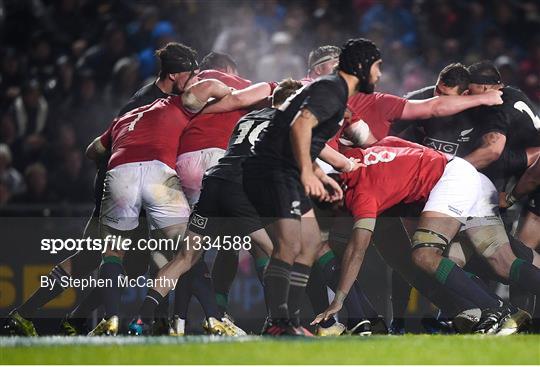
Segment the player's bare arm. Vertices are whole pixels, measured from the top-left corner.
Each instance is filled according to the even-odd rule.
[[[301,174],[301,181],[305,189],[306,195],[321,199],[325,197],[326,191],[322,183],[313,171],[313,167],[310,152],[312,133],[312,129],[318,124],[318,120],[308,109],[304,108],[298,112],[291,125],[290,137],[292,145],[292,150]]]
[[[210,113],[220,113],[227,112],[249,107],[270,96],[271,92],[271,87],[269,83],[262,82],[250,86],[244,89],[234,91],[226,96],[221,100],[209,103],[201,112],[205,114]]]
[[[341,274],[339,283],[334,300],[330,305],[327,310],[316,317],[312,323],[315,324],[328,319],[341,310],[344,301],[359,273],[364,257],[367,248],[371,240],[372,232],[371,230],[364,228],[356,227],[356,224],[344,254],[341,266]]]
[[[516,202],[520,200],[527,195],[532,193],[540,187],[540,157],[531,165],[527,169],[521,177],[511,193],[507,194],[505,198],[505,203],[501,206],[506,207],[510,207]]]
[[[482,169],[488,166],[499,158],[503,151],[506,143],[506,136],[498,132],[490,132],[483,135],[482,140],[481,146],[463,158],[473,165],[476,169]]]
[[[503,103],[501,96],[502,92],[497,90],[493,90],[483,94],[468,96],[439,96],[424,100],[407,100],[401,118],[405,120],[414,119],[424,119],[436,117],[441,117],[454,115],[467,109],[483,105],[490,106],[495,105],[499,105]]]
[[[100,137],[98,137],[94,139],[94,140],[87,148],[85,154],[88,159],[95,161],[97,161],[104,157],[107,153],[107,149],[105,148],[101,142]]]
[[[325,162],[329,164],[338,171],[343,172],[350,172],[356,169],[362,165],[360,160],[352,158],[350,159],[344,156],[344,155],[327,145],[325,145],[318,157]]]
[[[225,84],[215,79],[208,79],[196,83],[189,87],[182,95],[182,102],[184,107],[190,111],[195,113],[203,109],[210,98],[214,98],[218,100],[232,93],[231,89]]]

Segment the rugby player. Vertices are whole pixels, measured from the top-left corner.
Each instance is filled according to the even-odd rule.
[[[368,168],[341,175],[348,188],[345,199],[356,220],[352,237],[343,260],[343,272],[340,284],[340,291],[348,291],[353,279],[357,275],[365,249],[369,243],[374,226],[374,220],[379,213],[401,201],[407,203],[429,198],[423,210],[418,227],[413,237],[413,262],[427,273],[434,275],[439,282],[474,302],[480,301],[479,307],[484,309],[484,321],[497,314],[499,322],[508,311],[499,307],[488,294],[451,261],[441,256],[448,243],[462,226],[477,251],[486,258],[497,274],[537,294],[540,290],[540,270],[529,263],[525,263],[513,254],[506,233],[495,208],[498,203],[494,186],[486,177],[480,174],[467,162],[456,157],[448,161],[447,156],[397,138],[386,138],[367,150],[353,149],[348,153],[352,156],[363,159]],[[496,332],[494,324],[487,328],[482,320],[476,329],[481,332]],[[411,170],[414,164],[420,164],[420,168],[406,174],[404,170]],[[329,310],[334,308],[341,305],[334,303]],[[406,160],[416,156],[413,163]],[[382,179],[386,184],[382,192]],[[467,277],[467,282],[463,280],[463,276]]]
[[[131,110],[151,103],[159,98],[164,98],[174,93],[178,94],[191,84],[198,80],[194,77],[197,70],[196,51],[180,43],[170,43],[155,52],[159,59],[161,66],[158,78],[153,82],[141,88],[119,112],[118,117]],[[9,332],[29,336],[38,335],[35,329],[30,319],[38,309],[62,293],[65,289],[60,286],[61,282],[57,281],[52,289],[39,287],[25,303],[11,312],[5,327]],[[80,251],[55,266],[48,275],[53,279],[59,279],[63,276],[70,276],[74,278],[83,278],[98,267],[101,260],[100,254],[95,251]],[[83,232],[83,238],[95,238],[99,236],[98,221],[100,212],[102,195],[108,157],[107,156],[96,162],[97,170],[94,186],[95,207],[89,220]],[[87,297],[72,316],[71,320],[63,320],[61,326],[62,330],[70,335],[77,333],[82,326],[82,319],[86,319],[87,314],[99,304],[99,289]],[[148,256],[132,251],[127,257],[128,263],[132,264],[127,270],[129,274],[137,275],[146,272]]]
[[[363,88],[368,82],[371,73],[379,73],[378,69],[371,71],[362,68],[366,63],[378,57],[379,53],[375,45],[367,39],[350,39],[342,48],[335,74],[322,77],[302,89],[281,106],[280,111],[270,123],[264,135],[255,143],[253,156],[244,161],[244,187],[248,197],[276,240],[271,260],[265,272],[265,297],[269,310],[269,315],[262,334],[273,335],[300,335],[301,331],[298,318],[301,296],[305,289],[315,257],[321,246],[320,231],[308,196],[331,201],[340,199],[342,193],[341,188],[320,169],[313,161],[318,157],[328,140],[338,131],[345,112],[347,99]]]
[[[228,148],[223,158],[205,174],[200,198],[195,207],[184,239],[185,245],[170,263],[166,265],[158,275],[174,279],[179,277],[191,268],[203,256],[203,250],[192,246],[202,239],[207,242],[220,241],[221,235],[230,236],[230,242],[235,237],[245,242],[244,236],[249,236],[254,245],[260,246],[269,253],[272,247],[271,241],[264,229],[255,210],[245,196],[242,184],[242,174],[241,165],[245,158],[251,154],[251,149],[254,142],[276,112],[275,107],[281,105],[286,98],[292,94],[300,87],[299,83],[288,80],[279,84],[272,96],[273,108],[267,108],[249,113],[238,121],[229,140]],[[163,301],[164,296],[170,291],[170,287],[161,287],[149,290],[144,302],[140,309],[140,313],[143,324],[135,322],[130,323],[130,330],[133,335],[143,335],[152,323],[155,308]],[[230,247],[227,251],[233,251]]]
[[[138,224],[138,216],[141,208],[145,208],[153,235],[158,235],[175,239],[183,233],[190,209],[179,185],[178,177],[174,171],[176,154],[182,131],[187,124],[190,116],[203,108],[209,98],[222,99],[208,108],[209,113],[219,111],[241,108],[253,103],[251,99],[244,99],[242,93],[237,93],[233,96],[230,89],[224,83],[211,79],[197,82],[180,95],[158,100],[151,104],[132,111],[115,120],[108,130],[88,147],[87,156],[91,159],[97,159],[106,152],[108,147],[112,147],[112,154],[109,161],[100,219],[103,237],[112,234],[117,234],[134,229]],[[119,288],[114,286],[104,289],[102,299],[105,304],[106,317],[91,333],[92,335],[107,334],[115,334],[118,328]],[[121,260],[124,251],[117,249],[107,249],[100,271],[100,278],[116,280],[123,272]],[[269,86],[260,84],[250,88],[251,97],[256,101],[268,94]],[[163,129],[156,129],[155,124],[161,125]]]
[[[182,135],[177,155],[176,168],[182,188],[191,207],[198,201],[202,184],[203,173],[209,168],[215,165],[223,155],[227,146],[227,142],[235,124],[248,111],[243,109],[229,112],[210,114],[199,114],[192,118]],[[206,319],[211,321],[210,325],[214,324],[212,319],[221,313],[213,305],[222,299],[215,297],[208,268],[202,257],[179,281],[179,285],[175,290],[174,316],[172,322],[175,335],[183,335],[185,330],[185,319],[187,315],[189,302],[193,292],[206,311]],[[236,64],[229,55],[212,52],[202,59],[198,76],[201,79],[213,78],[221,81],[228,86],[234,89],[242,89],[252,84],[250,81],[239,77]],[[216,285],[221,286],[219,280]],[[225,323],[233,320],[224,320]],[[208,327],[206,320],[204,326]]]

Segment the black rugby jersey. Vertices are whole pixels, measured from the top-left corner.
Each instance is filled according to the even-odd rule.
[[[308,109],[318,120],[318,124],[312,131],[311,149],[310,153],[313,161],[318,156],[328,140],[337,133],[342,123],[348,96],[348,88],[344,79],[336,73],[320,78],[299,90],[284,103],[274,117],[265,131],[256,142],[254,148],[254,155],[246,160],[246,164],[264,166],[269,168],[290,169],[297,172],[298,168],[292,149],[290,134],[291,123],[299,111],[304,108]]]
[[[471,118],[470,109],[454,115],[445,117],[438,117],[421,120],[417,120],[413,122],[421,129],[423,137],[419,143],[445,153],[456,156],[463,157],[472,152],[478,145],[483,129],[480,123]],[[431,86],[410,93],[404,97],[413,100],[420,100],[432,98],[434,97],[435,86]]]
[[[242,164],[246,158],[252,155],[252,149],[255,142],[258,138],[263,130],[269,125],[277,110],[273,108],[267,108],[250,112],[241,118],[236,125],[230,137],[227,150],[224,156],[219,160],[217,164],[206,171],[205,176],[217,177],[226,180],[242,184]]]
[[[482,123],[484,129],[483,133],[494,132],[498,132],[506,136],[507,139],[506,146],[510,148],[523,148],[533,146],[540,146],[540,118],[536,107],[522,91],[513,87],[509,86],[502,88],[502,93],[503,104],[496,106],[484,106],[478,107],[472,110],[474,119]]]

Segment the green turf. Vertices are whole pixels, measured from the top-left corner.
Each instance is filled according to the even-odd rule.
[[[42,346],[36,338],[27,346],[21,346],[25,342],[7,343],[0,340],[0,363],[5,364],[535,364],[540,365],[540,335],[519,335],[507,337],[405,335],[401,337],[379,336],[364,338],[343,337],[330,339],[300,340],[274,340],[264,339],[239,342],[205,342],[209,339],[201,339],[175,344],[174,339],[166,339],[164,344],[158,339],[148,339],[139,345],[130,344],[129,340],[125,339],[127,344],[111,339],[88,345],[88,339],[79,340],[76,345],[70,345],[68,339],[61,339],[61,343],[53,341]]]

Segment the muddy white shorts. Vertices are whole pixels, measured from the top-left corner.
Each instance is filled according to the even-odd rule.
[[[100,218],[101,223],[118,230],[131,230],[137,227],[139,223],[139,214],[141,209],[145,209],[150,229],[159,229],[187,222],[190,214],[190,208],[180,186],[179,179],[174,170],[162,162],[154,160],[154,161],[141,162],[122,164],[108,171],[105,179]]]
[[[188,201],[189,205],[193,206],[198,201],[202,185],[202,179],[204,174],[207,169],[217,164],[219,159],[223,157],[225,153],[225,150],[218,148],[208,148],[202,150],[184,153],[177,157],[176,166],[176,171],[180,179],[180,183]]]

